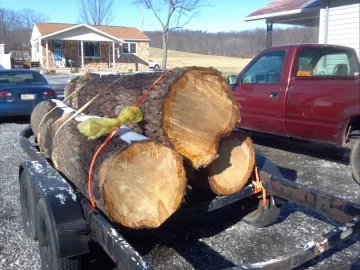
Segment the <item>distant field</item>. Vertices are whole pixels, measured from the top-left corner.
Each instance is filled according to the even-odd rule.
[[[217,69],[222,72],[225,76],[237,73],[241,71],[244,67],[251,59],[244,59],[240,58],[209,55],[197,54],[177,51],[173,51],[169,50],[168,55],[167,68],[181,67],[188,66],[196,66],[213,67]],[[154,48],[150,48],[150,59],[157,62],[161,64],[162,58],[162,49]]]

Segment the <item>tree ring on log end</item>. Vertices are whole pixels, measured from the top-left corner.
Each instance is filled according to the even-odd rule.
[[[220,140],[218,153],[219,157],[212,162],[208,167],[209,177],[209,183],[213,191],[219,195],[229,195],[241,190],[248,181],[254,169],[255,163],[255,153],[251,139],[240,132],[233,132],[232,134]]]
[[[160,225],[177,210],[181,203],[183,198],[186,186],[186,177],[182,157],[173,150],[159,143],[152,141],[144,141],[131,144],[126,148],[119,152],[112,154],[111,161],[103,163],[99,172],[99,180],[104,184],[103,187],[106,209],[112,219],[116,222],[120,223],[125,226],[136,229],[145,228],[156,228]]]
[[[194,168],[204,167],[211,163],[217,156],[217,149],[220,138],[230,133],[234,128],[239,119],[239,107],[235,101],[225,79],[222,77],[221,73],[214,69],[204,68],[191,68],[171,86],[170,92],[164,103],[164,131],[174,149],[188,160]]]

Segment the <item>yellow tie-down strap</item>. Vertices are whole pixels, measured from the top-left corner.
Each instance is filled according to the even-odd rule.
[[[77,125],[78,130],[89,139],[96,139],[111,132],[114,129],[123,125],[135,123],[142,121],[143,115],[141,109],[138,107],[132,106],[128,106],[123,109],[117,118],[101,118],[93,117],[95,118],[90,118],[82,122]]]

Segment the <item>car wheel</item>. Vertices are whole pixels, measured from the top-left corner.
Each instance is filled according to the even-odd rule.
[[[352,147],[350,158],[350,163],[352,171],[353,176],[357,183],[360,185],[360,139],[356,141]]]
[[[154,68],[154,70],[158,71],[159,69],[160,71],[160,66],[159,65],[155,65]]]
[[[54,223],[48,211],[48,208],[44,199],[40,199],[37,206],[36,227],[39,245],[40,256],[41,260],[41,265],[43,270],[81,270],[81,257],[79,256],[74,257],[70,258],[59,258],[57,250],[56,241],[56,231],[54,227]]]
[[[262,200],[259,200],[258,206],[257,209],[250,213],[242,219],[242,221],[248,224],[258,228],[262,228],[273,225],[276,221],[280,214],[281,210],[281,206],[277,206],[272,198],[268,198],[266,206],[262,206]]]

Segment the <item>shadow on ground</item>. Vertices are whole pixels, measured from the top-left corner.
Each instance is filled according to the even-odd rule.
[[[4,116],[0,117],[0,125],[3,124],[8,124],[12,123],[19,124],[29,124],[30,122],[30,116]]]
[[[232,262],[207,245],[200,239],[212,237],[220,233],[241,221],[248,212],[243,210],[241,206],[248,199],[244,199],[243,201],[236,203],[215,211],[203,215],[186,222],[171,220],[163,225],[162,227],[156,230],[146,230],[134,232],[133,231],[125,232],[125,236],[134,248],[140,252],[145,258],[152,249],[156,249],[156,256],[164,257],[172,255],[170,250],[173,250],[182,257],[196,269],[205,270],[230,268],[237,266]],[[291,203],[286,203],[283,207],[282,212],[277,222],[281,222],[291,214],[299,211],[311,216],[324,222],[335,226],[339,224],[321,215]],[[309,261],[305,264],[297,268],[297,270],[306,269],[332,256],[338,252],[350,246],[359,240],[359,236],[348,239],[339,245],[334,247],[323,254]],[[352,269],[358,269],[356,263]]]
[[[259,133],[251,132],[246,132],[252,139],[254,143],[260,145],[277,149],[293,153],[311,156],[312,157],[341,163],[347,165],[349,164],[349,150],[336,146],[324,144],[303,141],[292,139],[292,140],[282,137],[269,137]]]

